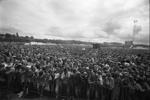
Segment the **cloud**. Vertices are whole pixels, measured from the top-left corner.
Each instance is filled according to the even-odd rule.
[[[103,29],[103,31],[110,35],[113,35],[111,34],[116,35],[117,34],[116,30],[119,30],[121,27],[122,26],[117,23],[109,21],[109,22],[106,23]]]
[[[97,41],[101,42],[108,41],[118,41],[122,42],[127,39],[123,37],[129,37],[132,38],[133,32],[133,20],[137,19],[139,25],[137,26],[136,33],[139,33],[135,37],[138,42],[143,42],[144,40],[139,39],[139,36],[143,35],[147,36],[149,33],[149,0],[0,0],[0,32],[5,29],[12,30],[11,28],[17,29],[17,30],[22,32],[22,34],[27,35],[27,33],[35,37],[40,38],[45,38],[76,39],[90,41]]]

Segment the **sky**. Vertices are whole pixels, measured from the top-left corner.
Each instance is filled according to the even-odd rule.
[[[28,35],[29,36],[33,36],[36,38],[60,39],[73,40],[78,40],[92,42],[123,42],[129,40],[133,40],[137,43],[148,44],[149,42],[149,0],[0,0],[0,33],[11,32],[9,33],[14,33],[18,32],[19,34],[24,36]],[[134,28],[134,33],[133,31]]]

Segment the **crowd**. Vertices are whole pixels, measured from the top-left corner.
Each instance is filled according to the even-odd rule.
[[[19,97],[23,97],[33,94],[39,96],[46,95],[50,97],[54,97],[59,100],[60,99],[65,98],[65,100],[83,99],[88,100],[150,100],[150,54],[148,50],[119,49],[103,48],[99,49],[95,49],[89,48],[83,49],[80,47],[70,47],[52,46],[48,46],[14,45],[8,45],[0,44],[0,98],[2,98],[6,95],[11,91],[18,94]]]

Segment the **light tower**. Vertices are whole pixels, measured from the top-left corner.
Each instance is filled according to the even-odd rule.
[[[138,20],[133,20],[133,34],[132,39],[133,43],[135,40],[135,36],[137,33],[136,34]]]

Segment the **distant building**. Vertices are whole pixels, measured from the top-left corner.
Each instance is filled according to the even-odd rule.
[[[125,41],[124,48],[133,48],[134,44],[133,45],[133,41]]]
[[[93,45],[93,49],[97,49],[101,47],[102,46],[98,43],[94,43]]]

